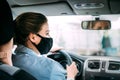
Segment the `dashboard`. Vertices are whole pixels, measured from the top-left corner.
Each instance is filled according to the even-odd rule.
[[[75,56],[74,54],[70,54],[73,60],[74,61],[76,62],[79,72],[80,73],[76,76],[76,80],[119,80],[120,78],[120,61],[119,57],[111,57],[103,56],[105,57],[101,56],[77,56],[79,55]]]
[[[93,58],[89,58],[85,61],[84,65],[83,76],[83,80],[104,80],[102,79],[107,80],[119,80],[120,70],[120,60],[119,59],[115,59],[106,57],[91,57]]]

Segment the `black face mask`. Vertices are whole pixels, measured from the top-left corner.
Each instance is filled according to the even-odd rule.
[[[42,37],[41,35],[37,34],[37,37],[38,35],[41,39],[42,38],[40,43],[37,45],[35,45],[38,50],[39,50],[41,54],[47,54],[50,50],[52,47],[53,43],[53,39],[51,38]]]

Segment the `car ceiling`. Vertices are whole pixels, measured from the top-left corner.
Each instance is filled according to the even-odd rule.
[[[70,14],[74,15],[72,14],[77,15],[94,15],[109,14],[119,14],[120,12],[120,0],[8,0],[8,1],[12,8],[14,12],[17,12],[14,14],[17,14],[24,11],[32,11],[36,12],[38,11],[44,13],[46,15],[51,15],[49,16],[55,15],[53,16],[58,15],[72,15]],[[18,9],[19,7],[19,11]]]

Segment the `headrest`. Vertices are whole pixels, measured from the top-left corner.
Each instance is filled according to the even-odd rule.
[[[13,38],[14,30],[13,22],[13,18],[12,14],[11,9],[7,1],[5,0],[0,0],[0,20],[1,18],[0,23],[0,45],[7,43],[10,39],[11,41],[12,36]]]

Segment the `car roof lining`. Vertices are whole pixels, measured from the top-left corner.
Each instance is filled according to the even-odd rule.
[[[12,7],[12,11],[14,16],[16,16],[24,12],[35,12],[42,13],[47,16],[52,16],[65,15],[74,15],[75,14],[71,8],[70,8],[68,4],[64,2],[59,2],[61,3],[56,3],[48,4],[40,5],[28,6],[16,7]]]
[[[48,12],[44,14],[48,15],[52,15],[56,16],[57,15],[61,15],[61,13],[64,14],[70,15],[70,14],[74,15],[72,14],[77,15],[91,15],[98,16],[102,14],[104,15],[105,14],[120,14],[120,8],[117,7],[120,7],[120,1],[118,0],[24,0],[26,1],[20,0],[8,0],[9,3],[13,9],[15,9],[19,8],[19,10],[23,8],[27,8],[28,7],[33,8],[34,6],[34,9],[38,10],[37,6],[38,7],[40,7],[40,12],[46,12],[46,11]],[[29,10],[26,11],[33,11],[29,9]],[[44,8],[43,6],[44,4]],[[77,8],[76,6],[77,4]],[[50,9],[49,7],[50,5]],[[47,7],[49,8],[46,8]]]
[[[11,6],[18,5],[22,6],[26,5],[30,5],[41,4],[51,3],[56,2],[63,1],[65,0],[7,0],[8,2]]]

